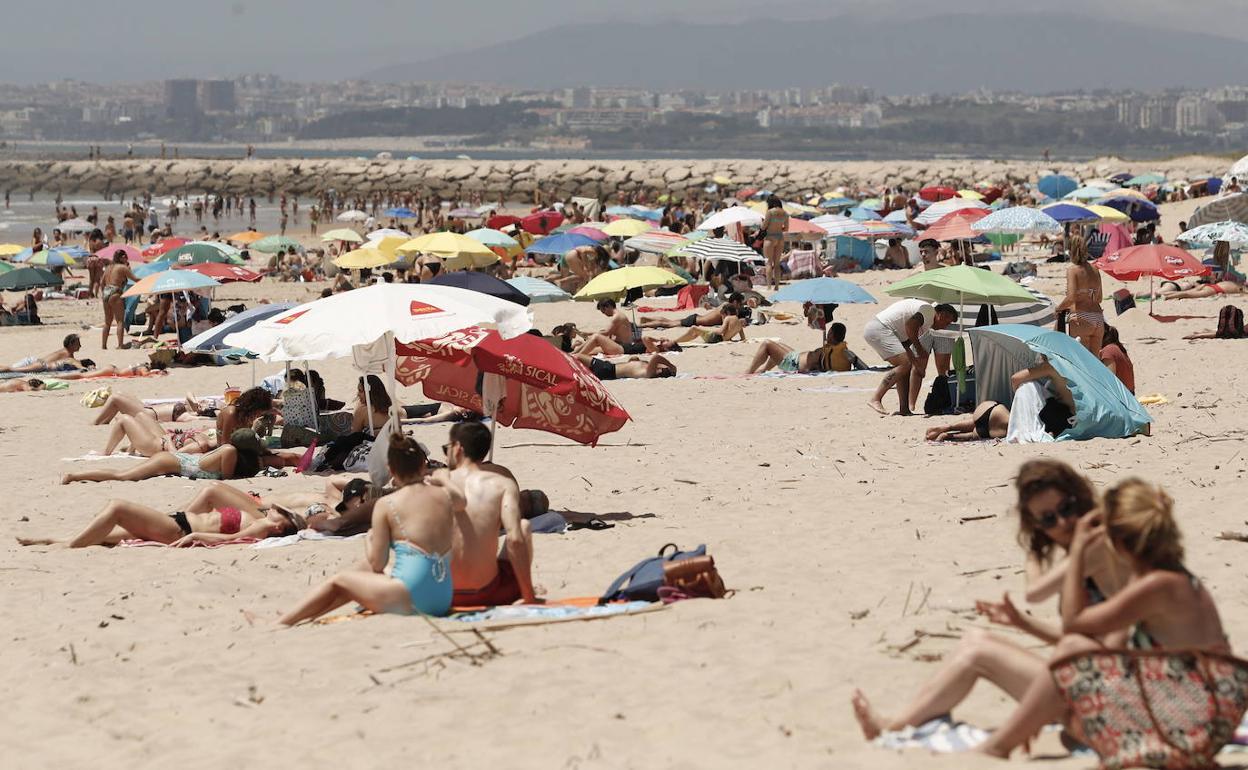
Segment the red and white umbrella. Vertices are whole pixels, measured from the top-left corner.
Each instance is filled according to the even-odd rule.
[[[1170,280],[1205,275],[1211,272],[1211,268],[1182,248],[1164,244],[1148,244],[1125,248],[1117,252],[1103,256],[1092,263],[1106,274],[1123,281],[1131,281],[1150,275],[1150,315],[1153,303],[1151,290],[1153,278],[1158,276]]]
[[[594,445],[602,435],[618,430],[631,418],[598,379],[585,366],[544,339],[527,333],[505,340],[495,331],[471,326],[436,339],[397,345],[396,380],[405,385],[421,384],[426,397],[492,416],[502,425],[554,433],[583,444]],[[501,403],[494,407],[483,401],[482,391],[500,390]]]
[[[233,282],[255,282],[261,280],[262,274],[236,265],[208,262],[175,269],[194,271],[217,280],[222,283]]]

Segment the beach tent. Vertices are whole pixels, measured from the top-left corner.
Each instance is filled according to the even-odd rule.
[[[975,360],[977,401],[994,400],[1004,404],[1012,403],[1011,375],[1038,363],[1042,355],[1066,381],[1074,399],[1075,411],[1072,426],[1058,436],[1058,440],[1083,440],[1093,438],[1125,438],[1141,433],[1151,422],[1151,418],[1139,402],[1106,366],[1077,341],[1065,334],[1041,327],[1017,324],[1002,324],[969,330]]]

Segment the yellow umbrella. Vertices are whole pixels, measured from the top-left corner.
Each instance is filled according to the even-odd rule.
[[[390,257],[391,263],[407,255],[399,253],[399,249],[411,239],[404,236],[388,236],[375,240],[366,247],[373,248]]]
[[[264,233],[257,232],[253,230],[245,230],[226,237],[226,240],[246,245],[266,237]]]
[[[598,276],[585,285],[573,298],[580,300],[595,300],[605,298],[614,298],[624,294],[631,289],[640,288],[644,289],[665,286],[679,286],[688,282],[672,271],[650,266],[631,266],[608,271]]]
[[[452,232],[438,232],[420,236],[406,241],[398,246],[396,253],[405,256],[421,253],[439,257],[452,269],[471,267],[483,267],[499,261],[499,256],[487,246],[474,238]]]
[[[601,231],[610,236],[622,237],[627,238],[636,236],[654,229],[651,224],[634,219],[626,218],[621,218],[610,223],[601,228]]]
[[[0,244],[0,256],[13,256],[25,250],[25,247],[17,244]]]
[[[794,202],[787,201],[783,203],[783,208],[789,215],[810,214],[820,214],[824,213],[820,209]]]
[[[1098,215],[1104,221],[1118,223],[1130,221],[1130,217],[1124,213],[1108,206],[1100,205],[1085,205],[1084,207]]]
[[[977,191],[968,189],[958,190],[958,197],[973,200],[983,200],[985,196]]]
[[[342,241],[354,243],[360,243],[364,241],[363,237],[354,231],[346,228],[337,228],[329,231],[323,234],[321,238],[322,242]]]
[[[335,258],[332,262],[341,269],[355,269],[376,268],[391,264],[395,261],[394,256],[386,254],[374,247],[368,246],[347,252]]]
[[[734,184],[733,180],[729,177],[724,175],[716,175],[711,179],[715,184],[721,186]]]
[[[752,201],[745,204],[746,207],[756,212],[765,214],[767,210],[767,205],[764,201],[756,200],[757,201]]]

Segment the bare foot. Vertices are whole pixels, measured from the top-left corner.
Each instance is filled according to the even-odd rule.
[[[914,416],[913,412],[907,409],[908,410],[900,410],[893,413],[893,416],[898,416],[907,417]]]
[[[66,485],[75,481],[72,473],[67,473],[62,476],[61,481],[61,485]]]
[[[871,408],[877,412],[882,415],[886,415],[887,413],[884,408],[882,402],[878,400],[871,400],[867,402]]]
[[[873,740],[883,732],[886,720],[875,711],[862,691],[856,689],[851,700],[855,715],[866,740]]]

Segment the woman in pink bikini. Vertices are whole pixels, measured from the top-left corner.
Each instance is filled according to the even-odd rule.
[[[1086,244],[1082,237],[1073,237],[1070,246],[1070,257],[1071,265],[1067,270],[1067,296],[1056,308],[1056,312],[1069,311],[1067,322],[1067,333],[1078,340],[1095,356],[1099,357],[1105,326],[1105,318],[1101,307],[1102,287],[1100,271],[1088,261]]]

